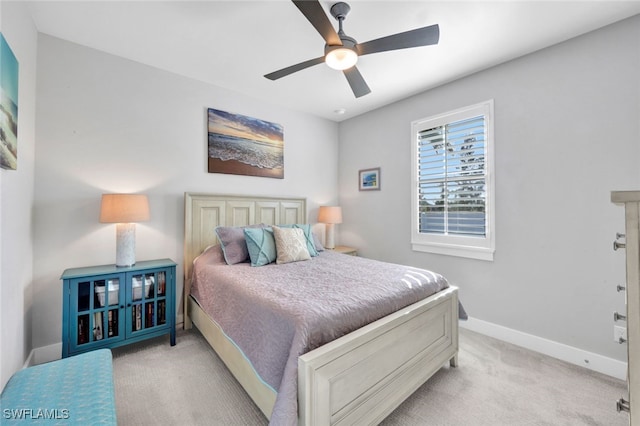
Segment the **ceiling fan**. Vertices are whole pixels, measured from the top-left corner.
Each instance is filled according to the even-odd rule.
[[[439,28],[437,24],[391,35],[362,43],[358,43],[355,39],[345,34],[343,30],[343,22],[350,10],[350,6],[346,3],[342,2],[335,3],[330,9],[330,13],[339,22],[339,30],[336,32],[318,0],[291,0],[320,34],[326,42],[323,56],[308,60],[265,75],[267,79],[276,80],[296,72],[324,62],[330,67],[343,72],[356,98],[366,95],[371,91],[364,79],[355,65],[359,56],[393,50],[438,44],[439,39]]]

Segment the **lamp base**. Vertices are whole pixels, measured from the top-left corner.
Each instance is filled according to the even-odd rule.
[[[330,249],[334,249],[335,247],[334,228],[334,224],[330,223],[328,223],[324,226],[326,226],[326,235],[325,248]]]
[[[116,267],[127,267],[135,265],[135,223],[118,223],[116,226]]]

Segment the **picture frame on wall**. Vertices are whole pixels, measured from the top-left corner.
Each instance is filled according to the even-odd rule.
[[[380,190],[381,186],[381,182],[380,180],[381,176],[380,172],[380,168],[363,169],[359,171],[359,190],[361,191]]]
[[[2,33],[0,33],[0,167],[9,170],[17,170],[18,122],[18,90],[19,64],[11,48]]]
[[[208,108],[208,172],[273,178],[284,179],[284,131],[282,125],[264,120],[239,114]]]

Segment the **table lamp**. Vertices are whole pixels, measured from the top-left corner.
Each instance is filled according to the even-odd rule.
[[[147,196],[139,194],[103,194],[101,204],[100,223],[116,223],[116,266],[121,267],[131,266],[135,264],[135,223],[149,220],[149,208]]]
[[[342,214],[341,207],[337,206],[320,206],[318,216],[318,222],[326,224],[326,238],[325,247],[329,249],[335,249],[334,230],[334,225],[342,223]]]

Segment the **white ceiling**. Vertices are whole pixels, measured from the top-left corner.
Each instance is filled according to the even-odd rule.
[[[373,92],[356,100],[343,74],[320,64],[276,81],[267,80],[262,75],[324,54],[324,41],[293,3],[287,0],[265,1],[52,1],[29,2],[33,18],[40,32],[249,95],[256,98],[337,121],[346,119],[456,79],[640,13],[640,1],[450,1],[374,1],[350,0],[351,11],[344,24],[345,32],[360,42],[437,23],[440,27],[440,41],[438,45],[368,55],[360,58],[357,66]],[[329,15],[329,8],[335,1],[320,0],[332,23],[338,23]],[[346,109],[345,114],[336,114],[338,109]]]

